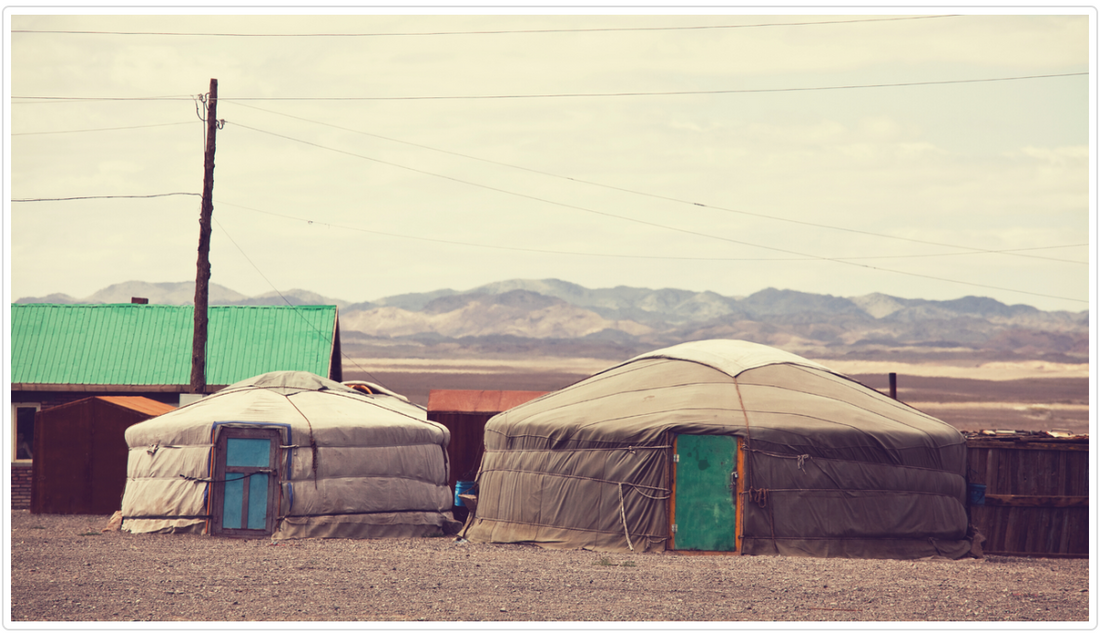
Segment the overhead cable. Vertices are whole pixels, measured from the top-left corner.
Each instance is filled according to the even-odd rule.
[[[224,101],[392,101],[516,99],[571,98],[708,95],[733,94],[752,94],[888,88],[1001,82],[1079,76],[1089,76],[1089,71],[1067,73],[952,80],[938,80],[911,82],[805,87],[795,87],[760,89],[729,89],[673,91],[639,91],[592,93],[532,94],[508,94],[453,96],[332,97],[232,97],[220,98]]]
[[[1085,76],[1089,75],[1088,71],[1066,73],[951,80],[937,80],[910,82],[802,87],[668,91],[642,91],[591,93],[530,94],[452,95],[406,96],[335,96],[323,97],[313,96],[293,97],[283,96],[279,97],[219,96],[219,102],[268,101],[422,101],[447,100],[533,99],[668,96],[777,93],[908,87],[986,83]],[[162,100],[175,101],[194,98],[172,96],[143,98],[135,97],[22,96],[12,96],[11,99],[53,101],[151,101]]]
[[[37,198],[11,199],[12,204],[13,203],[51,202],[96,199],[129,199],[152,198],[175,196],[193,196],[202,197],[201,193],[179,192],[174,192],[170,193],[165,193],[141,195],[99,195],[79,196],[55,198]]]
[[[268,284],[271,288],[284,302],[289,307],[296,308],[283,293],[276,288],[270,280],[226,230],[219,220],[212,217],[212,219],[218,226],[221,231],[237,249],[245,259]],[[307,326],[322,336],[327,336],[326,332],[315,325],[299,310],[295,309],[296,315],[305,322]],[[371,377],[371,379],[381,385],[380,381],[341,350],[342,358],[350,363],[364,373]]]
[[[69,101],[75,102],[90,101],[193,101],[195,96],[187,95],[183,96],[169,95],[165,96],[130,97],[92,96],[11,96],[12,100],[18,99],[62,102]],[[21,104],[27,104],[33,102],[22,102]]]
[[[712,257],[641,254],[602,253],[571,251],[469,242],[383,231],[372,228],[366,228],[273,212],[239,204],[222,201],[215,201],[218,205],[234,207],[262,214],[329,228],[352,231],[395,238],[482,249],[490,249],[570,256],[642,260],[702,261],[713,262],[770,262],[817,261],[819,257]],[[949,253],[833,257],[838,259],[851,260],[875,260],[927,258],[984,254],[989,251],[981,250]],[[1001,251],[1005,253],[1032,250],[1060,249],[1075,247],[1087,247],[1088,243],[1024,248]]]
[[[229,32],[171,32],[137,31],[61,30],[11,30],[11,33],[42,34],[116,35],[225,37],[289,37],[293,38],[332,37],[395,37],[418,36],[485,35],[555,33],[616,32],[643,31],[714,30],[774,27],[811,26],[932,19],[958,17],[960,15],[921,15],[915,16],[798,22],[760,23],[748,24],[633,27],[551,28],[420,32],[304,33],[251,33]]]
[[[825,261],[916,277],[950,282],[979,287],[1079,302],[1086,302],[1079,299],[1058,296],[962,281],[851,262],[842,258],[825,257],[808,253],[758,244],[639,219],[584,207],[555,201],[544,198],[468,181],[449,176],[413,168],[351,152],[333,148],[233,122],[238,127],[330,151],[370,161],[402,168],[423,174],[545,203],[657,228],[711,239]]]
[[[601,183],[511,164],[450,151],[332,124],[278,112],[248,104],[240,104],[240,106],[332,128],[450,155],[574,182],[677,203],[772,220],[902,241],[969,251],[974,253],[1007,254],[1021,257],[1088,265],[1087,261],[1063,259],[1038,255],[1015,254],[1019,250],[991,250],[891,235],[863,230],[806,221],[747,211],[660,195]]]
[[[40,135],[77,133],[96,132],[115,131],[159,127],[174,126],[186,124],[190,124],[193,122],[175,122],[173,123],[139,125],[105,128],[46,131],[11,133],[11,136]]]

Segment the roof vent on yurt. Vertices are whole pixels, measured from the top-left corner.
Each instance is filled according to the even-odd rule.
[[[486,423],[483,458],[477,477],[478,498],[476,516],[468,521],[461,535],[473,541],[534,543],[546,547],[628,551],[720,551],[736,553],[884,558],[963,557],[971,548],[965,502],[966,442],[961,433],[949,425],[812,361],[768,346],[736,340],[709,340],[681,344],[638,356],[574,384],[498,414]]]
[[[425,410],[388,391],[368,394],[307,372],[278,370],[242,381],[177,410],[126,429],[125,437],[129,448],[128,473],[122,508],[123,529],[133,532],[186,532],[279,539],[301,537],[412,537],[451,534],[459,527],[451,512],[447,451],[449,433],[444,426],[427,420]]]

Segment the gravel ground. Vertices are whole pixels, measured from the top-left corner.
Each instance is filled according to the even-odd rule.
[[[984,559],[899,561],[716,555],[628,554],[542,549],[527,545],[486,545],[445,538],[366,540],[327,539],[279,541],[102,532],[108,517],[40,515],[14,510],[11,515],[11,622],[293,621],[298,622],[805,622],[1089,622],[1089,560],[994,557]]]

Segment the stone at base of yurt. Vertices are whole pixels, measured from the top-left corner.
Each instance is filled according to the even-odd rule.
[[[283,520],[272,538],[276,540],[313,537],[368,538],[427,537],[452,535],[458,531],[461,523],[443,514],[423,512],[403,512],[405,513],[326,516],[303,518],[289,517]]]
[[[143,519],[124,518],[121,530],[133,533],[193,534],[206,534],[206,521],[202,519],[147,520]]]

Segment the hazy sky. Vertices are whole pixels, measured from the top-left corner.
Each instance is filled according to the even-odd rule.
[[[217,78],[219,93],[212,246],[212,281],[249,296],[300,288],[352,302],[449,287],[462,290],[510,278],[558,278],[590,287],[670,287],[742,296],[770,287],[844,296],[873,293],[942,300],[974,295],[1049,309],[1085,310],[1092,292],[1090,158],[1093,86],[1090,14],[1032,15],[849,14],[827,9],[818,14],[588,15],[474,14],[323,15],[65,15],[7,9],[8,300],[59,292],[80,298],[114,283],[195,281],[205,128],[195,99]]]

